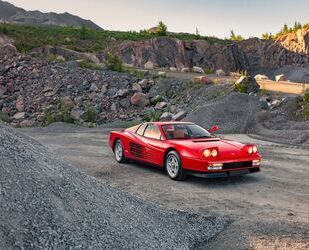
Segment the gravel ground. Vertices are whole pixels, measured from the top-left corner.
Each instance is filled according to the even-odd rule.
[[[178,209],[207,216],[228,216],[232,221],[223,231],[210,241],[200,246],[204,249],[309,249],[309,196],[308,192],[309,188],[309,153],[308,148],[300,146],[294,146],[253,139],[247,135],[237,134],[224,135],[224,137],[248,143],[256,143],[259,147],[263,157],[262,172],[238,178],[212,179],[190,178],[184,182],[175,182],[170,180],[163,171],[135,163],[127,164],[117,164],[108,145],[108,137],[110,129],[86,129],[70,127],[69,125],[56,124],[47,128],[36,128],[22,129],[21,131],[43,143],[84,172],[113,187],[136,195],[145,200],[156,203],[169,208]]]
[[[150,202],[147,202],[128,193],[120,191],[81,172],[71,165],[62,160],[58,160],[57,156],[39,143],[21,134],[15,130],[0,124],[0,249],[120,249],[188,249],[197,247],[209,240],[223,230],[228,223],[227,217],[205,216],[165,208]]]

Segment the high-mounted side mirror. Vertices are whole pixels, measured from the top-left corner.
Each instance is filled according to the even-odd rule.
[[[210,133],[214,133],[219,130],[219,127],[217,126],[213,126],[208,130]]]

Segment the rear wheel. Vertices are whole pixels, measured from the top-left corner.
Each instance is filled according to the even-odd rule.
[[[115,157],[117,161],[117,162],[122,163],[128,162],[127,161],[127,160],[124,155],[124,148],[120,139],[117,139],[114,145],[114,151]]]
[[[170,151],[167,155],[165,161],[165,165],[166,171],[169,177],[174,180],[182,180],[186,179],[187,176],[184,172],[182,167],[182,163],[179,154],[175,151]]]

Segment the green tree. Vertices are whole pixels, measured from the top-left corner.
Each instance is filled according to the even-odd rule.
[[[160,21],[157,27],[157,34],[159,34],[161,36],[166,36],[167,34],[167,26],[161,21]]]
[[[289,28],[287,24],[284,24],[282,31],[283,34],[285,34],[289,33]]]
[[[233,30],[231,30],[230,39],[230,40],[235,41],[241,41],[245,39],[240,35],[236,35]]]

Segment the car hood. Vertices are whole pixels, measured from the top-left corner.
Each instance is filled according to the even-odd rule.
[[[242,157],[249,157],[248,153],[244,150],[244,146],[246,145],[235,141],[218,138],[204,138],[202,139],[194,139],[176,140],[172,140],[172,143],[178,146],[184,147],[188,150],[193,151],[197,156],[201,156],[202,155],[202,151],[208,148],[212,148],[217,147],[219,150],[219,157],[222,159],[227,158],[225,159],[230,159]]]

